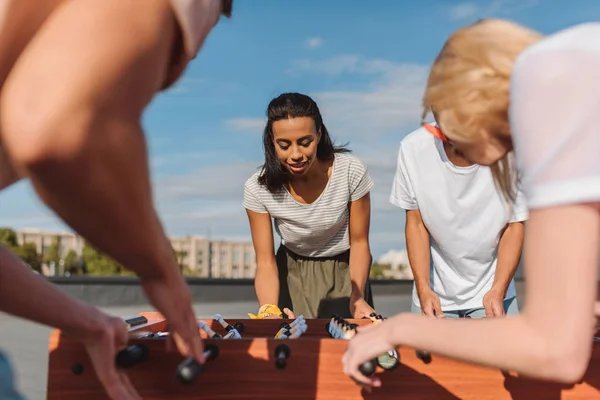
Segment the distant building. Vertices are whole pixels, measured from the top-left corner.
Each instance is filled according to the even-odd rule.
[[[192,271],[196,272],[195,276],[218,278],[253,278],[256,270],[256,258],[252,242],[213,241],[201,236],[189,236],[185,237],[170,237],[172,245],[175,250],[180,265]]]
[[[377,261],[378,264],[384,265],[388,265],[389,269],[384,270],[385,277],[395,279],[403,279],[412,280],[413,276],[408,257],[407,250],[391,250],[381,256]]]
[[[78,235],[72,233],[64,232],[45,231],[37,229],[23,229],[15,231],[17,238],[17,242],[21,244],[29,242],[35,245],[38,253],[43,256],[58,237],[60,241],[60,245],[58,249],[58,253],[60,257],[65,257],[67,253],[71,250],[75,251],[76,254],[80,255],[83,249],[84,243],[84,239]]]
[[[170,240],[175,252],[179,265],[193,271],[195,271],[198,276],[208,277],[210,274],[209,270],[210,266],[210,248],[209,241],[205,238],[201,236],[189,236],[185,237],[171,237]]]
[[[186,271],[197,277],[228,278],[253,278],[256,270],[256,258],[253,246],[251,242],[212,241],[202,236],[169,237],[179,264]],[[22,229],[16,231],[18,243],[30,242],[34,244],[39,254],[44,255],[57,238],[60,238],[59,257],[64,258],[69,251],[73,250],[77,255],[81,255],[85,241],[81,236],[72,233],[64,232],[43,231],[38,229]]]
[[[390,250],[379,258],[377,261],[378,264],[390,266],[389,270],[383,271],[386,277],[397,279],[407,279],[411,280],[414,279],[410,265],[407,252],[406,250]],[[524,280],[523,258],[521,258],[518,268],[513,277],[518,280]],[[600,277],[600,263],[598,271]]]

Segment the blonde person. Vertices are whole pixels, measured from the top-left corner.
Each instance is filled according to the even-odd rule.
[[[600,23],[591,23],[575,26],[546,37],[524,27],[503,20],[483,20],[457,31],[449,38],[432,66],[424,98],[425,108],[435,110],[441,130],[468,159],[479,164],[492,166],[498,185],[508,198],[514,197],[510,168],[506,168],[506,157],[514,148],[521,185],[530,212],[525,235],[524,260],[527,300],[519,315],[500,318],[470,319],[438,319],[405,313],[393,317],[381,324],[361,330],[351,341],[342,361],[346,373],[367,387],[381,385],[379,378],[366,378],[358,372],[358,365],[392,347],[406,345],[471,363],[513,371],[529,377],[574,384],[583,377],[591,357],[600,241]]]
[[[372,260],[369,246],[370,193],[373,183],[364,165],[344,147],[334,146],[317,105],[313,99],[301,93],[285,93],[270,101],[267,112],[268,119],[263,136],[265,161],[261,170],[253,174],[245,183],[244,204],[248,215],[257,261],[255,288],[260,307],[258,317],[281,318],[284,313],[291,317],[301,315],[307,318],[329,318],[334,313],[346,317],[363,318],[374,312],[368,277]],[[283,242],[275,254],[272,219]]]
[[[191,60],[196,57],[209,33],[223,15],[231,15],[232,0],[100,0],[1,0],[0,6],[0,190],[23,178],[29,179],[41,200],[68,225],[102,251],[136,273],[149,301],[168,319],[181,354],[203,362],[202,346],[188,288],[180,273],[169,241],[153,205],[144,131],[141,126],[141,117],[147,105],[156,94],[176,81]],[[0,311],[60,329],[83,342],[99,379],[110,398],[124,400],[140,398],[124,372],[115,368],[115,354],[127,344],[128,336],[125,322],[71,298],[28,268],[6,246],[0,246]],[[15,387],[10,363],[0,352],[0,398],[10,400],[23,399]]]

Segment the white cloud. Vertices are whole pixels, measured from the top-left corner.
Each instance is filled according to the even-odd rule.
[[[189,174],[165,176],[158,178],[155,182],[155,187],[156,198],[159,203],[169,203],[185,201],[195,201],[199,199],[208,200],[223,200],[236,199],[241,205],[241,199],[245,181],[249,178],[251,174],[258,170],[261,161],[254,162],[242,162],[223,164],[215,164],[200,168]]]
[[[469,2],[457,4],[450,8],[448,14],[451,20],[462,20],[478,18],[486,18],[507,16],[522,10],[533,7],[539,4],[542,0],[492,0],[484,4],[477,4]]]
[[[187,153],[183,153],[161,154],[153,156],[150,161],[152,168],[158,169],[159,168],[166,165],[180,164],[187,164],[197,162],[203,160],[207,158],[207,152],[189,152]]]
[[[450,18],[454,20],[459,20],[473,17],[479,14],[480,8],[476,4],[470,3],[462,3],[454,6],[450,9],[449,14]]]
[[[38,206],[36,212],[23,214],[11,214],[6,216],[2,216],[0,227],[18,227],[22,229],[30,228],[33,229],[62,230],[63,231],[71,229],[60,221],[52,212],[47,210],[42,206]]]
[[[350,54],[351,55],[340,55],[324,59],[318,61],[306,59],[300,59],[292,61],[292,66],[289,72],[307,72],[324,73],[330,75],[338,75],[342,73],[352,72],[356,72],[359,64],[360,58],[359,56]]]
[[[244,183],[259,168],[261,160],[254,162],[233,162],[226,164],[222,163],[199,168],[189,174],[175,174],[158,178],[154,181],[156,204],[169,236],[177,236],[192,234],[209,235],[214,239],[250,241],[251,237],[247,217],[242,204],[243,199]]]
[[[238,83],[231,81],[222,81],[217,79],[197,78],[187,75],[189,72],[185,71],[183,76],[170,87],[157,95],[155,102],[165,102],[184,99],[203,99],[207,97],[213,102],[217,101],[221,102],[225,99],[228,100],[230,96],[239,93],[243,90],[242,86]]]
[[[35,228],[51,230],[71,230],[47,207],[46,207],[38,197],[31,184],[28,180],[22,180],[0,192],[0,227],[29,228]]]
[[[310,93],[318,103],[323,115],[325,122],[333,136],[343,137],[343,140],[367,139],[371,140],[379,138],[382,134],[402,130],[419,123],[421,114],[421,99],[424,90],[429,67],[423,65],[403,63],[395,63],[387,60],[375,59],[371,60],[355,55],[343,55],[321,60],[294,60],[293,65],[294,71],[315,74],[339,75],[344,74],[355,74],[362,77],[362,81],[370,82],[360,89],[340,89]]]
[[[310,37],[306,39],[303,46],[309,49],[315,49],[323,45],[323,39],[320,37]]]
[[[207,201],[199,200],[185,206],[169,204],[162,206],[158,206],[159,213],[169,236],[202,235],[217,240],[250,241],[250,232],[247,217],[241,203],[241,199],[236,198],[231,200]]]
[[[243,117],[241,118],[236,118],[225,121],[225,124],[228,129],[235,131],[250,131],[255,132],[255,131],[264,129],[266,122],[266,118],[257,118]]]

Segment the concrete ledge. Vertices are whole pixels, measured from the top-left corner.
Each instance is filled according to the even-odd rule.
[[[100,307],[132,306],[149,304],[141,287],[138,277],[52,277],[48,280],[55,284],[68,294],[87,303]],[[231,302],[237,302],[255,300],[253,281],[248,279],[212,279],[190,278],[188,282],[194,303]]]
[[[141,288],[137,277],[51,277],[47,279],[70,295],[85,302],[99,307],[130,306],[147,305],[149,304]],[[190,287],[194,303],[231,303],[256,301],[253,279],[222,279],[188,278],[187,281]],[[407,280],[373,280],[371,284],[374,297],[409,295],[412,291],[413,281]]]

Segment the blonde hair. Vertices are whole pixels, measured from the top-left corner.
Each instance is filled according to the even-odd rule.
[[[450,36],[432,66],[423,100],[423,120],[432,108],[440,121],[445,135],[451,139],[469,143],[475,143],[484,131],[502,140],[510,140],[511,132],[508,114],[510,79],[514,63],[521,52],[542,38],[541,34],[508,21],[493,19],[484,19],[460,29]],[[511,172],[512,167],[506,156],[490,167],[496,184],[507,200],[514,201],[516,177]]]

